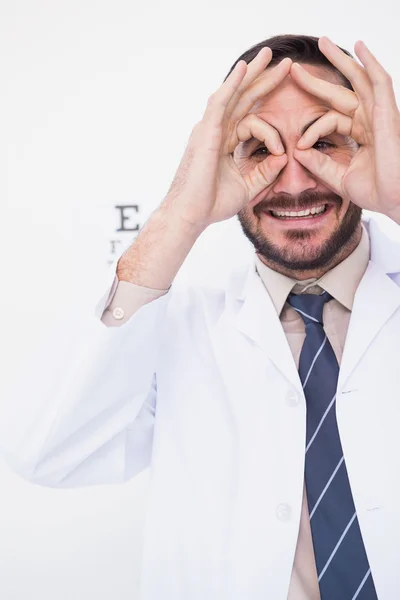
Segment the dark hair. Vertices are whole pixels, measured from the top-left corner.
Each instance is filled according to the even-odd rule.
[[[295,62],[317,66],[322,66],[336,73],[342,81],[344,86],[352,90],[354,90],[350,82],[325,56],[319,49],[317,37],[302,35],[291,35],[288,34],[275,36],[258,43],[247,50],[238,58],[232,66],[224,81],[229,75],[235,66],[240,60],[244,60],[248,65],[263,47],[267,47],[271,48],[273,54],[272,59],[267,68],[274,66],[286,57],[290,58]],[[354,58],[351,53],[344,49],[339,47],[343,52],[352,58]]]

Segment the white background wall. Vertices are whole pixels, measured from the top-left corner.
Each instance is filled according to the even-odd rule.
[[[279,2],[223,0],[138,2],[133,0],[0,0],[0,215],[1,281],[0,308],[1,393],[6,397],[8,384],[23,374],[20,367],[71,301],[76,303],[80,289],[87,302],[94,284],[106,271],[117,224],[116,204],[140,204],[138,219],[141,225],[162,199],[168,189],[193,125],[201,118],[208,96],[221,84],[232,63],[246,48],[272,35],[286,32],[328,36],[352,52],[356,39],[363,39],[393,76],[398,96],[400,85],[398,0],[374,2],[339,0],[333,3],[288,0]],[[23,482],[0,463],[0,597],[5,600],[135,599],[139,598],[142,528],[147,488],[147,472],[123,486],[75,490],[48,490]],[[199,240],[180,273],[181,279],[212,282],[250,252],[235,219],[212,227]],[[119,234],[123,244],[130,243],[130,234]]]

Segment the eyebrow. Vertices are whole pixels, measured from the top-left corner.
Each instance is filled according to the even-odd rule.
[[[257,138],[252,137],[249,139],[242,143],[242,149],[245,150],[255,141],[258,142],[262,141]],[[301,136],[316,122],[324,115],[320,115],[320,116],[314,119],[304,126],[301,131]],[[279,131],[276,128],[271,125],[269,126],[273,127],[276,131],[280,137],[280,135]]]

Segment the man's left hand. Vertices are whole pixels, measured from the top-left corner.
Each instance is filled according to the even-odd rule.
[[[400,224],[400,113],[397,106],[391,78],[364,43],[359,40],[355,45],[355,52],[362,65],[347,55],[325,36],[319,39],[320,50],[328,59],[352,84],[354,91],[318,78],[310,74],[298,64],[293,63],[290,74],[301,88],[325,101],[331,109],[314,123],[299,140],[294,155],[299,162],[337,194],[348,199],[359,207],[385,214]],[[334,132],[353,138],[359,146],[349,165],[340,164],[312,147],[321,138]]]

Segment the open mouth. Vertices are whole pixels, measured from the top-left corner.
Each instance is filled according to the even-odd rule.
[[[303,219],[313,219],[317,218],[326,213],[329,207],[328,204],[321,205],[299,211],[266,210],[266,212],[271,216],[275,218],[280,220]]]

